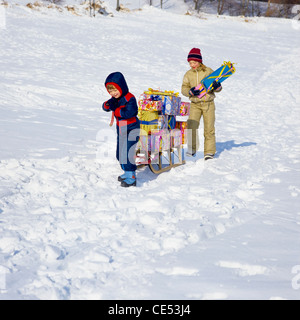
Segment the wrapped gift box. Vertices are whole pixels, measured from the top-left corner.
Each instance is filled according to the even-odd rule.
[[[158,118],[158,125],[157,129],[167,129],[168,127],[168,116],[163,115],[159,115]]]
[[[175,129],[176,123],[176,116],[170,115],[159,115],[158,118],[158,125],[157,129],[169,129],[167,130]]]
[[[191,106],[190,102],[181,102],[179,110],[178,115],[182,116],[186,116],[189,115],[190,107]]]
[[[176,122],[176,128],[180,130],[181,132],[182,140],[182,144],[188,143],[187,142],[187,131],[186,133],[187,127],[187,122],[185,121],[181,121],[179,122],[180,121]]]
[[[163,107],[163,103],[162,100],[156,100],[152,99],[150,95],[143,94],[138,101],[138,106],[140,110],[149,111],[162,111]]]
[[[205,88],[205,89],[209,91],[211,88],[212,83],[216,80],[221,83],[222,82],[232,75],[235,71],[235,67],[233,65],[229,60],[228,62],[224,62],[221,67],[216,70],[208,76],[201,81],[201,83]]]
[[[182,134],[180,129],[174,129],[170,131],[171,142],[171,146],[174,147],[179,147],[182,143]]]
[[[137,149],[146,153],[151,150],[151,136],[149,135],[142,135],[144,134],[140,135],[138,144],[137,145]]]
[[[146,135],[150,133],[152,129],[158,129],[159,120],[159,116],[157,111],[151,111],[139,110],[138,115],[140,122],[141,135]]]
[[[170,148],[170,133],[168,130],[164,129],[160,130],[158,129],[156,130],[152,130],[151,133],[151,151],[153,152],[157,152],[167,150],[171,149]]]
[[[174,129],[175,129],[176,125],[176,116],[172,115],[170,115],[165,117],[168,117],[167,123],[168,123],[167,129],[171,130]]]
[[[151,111],[161,111],[165,115],[179,115],[181,103],[181,98],[177,95],[179,94],[172,91],[162,91],[150,89],[144,92],[140,97],[138,103],[139,109],[144,110]]]
[[[162,114],[169,115],[177,115],[180,109],[181,98],[177,96],[162,96],[163,106],[162,110]]]

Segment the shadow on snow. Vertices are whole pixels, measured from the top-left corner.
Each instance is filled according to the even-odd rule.
[[[227,150],[227,151],[232,149],[235,148],[243,147],[247,147],[258,144],[254,142],[245,142],[238,144],[236,144],[234,140],[229,140],[231,141],[221,142],[217,142],[216,145],[217,152],[215,156],[215,158],[218,158],[223,151]]]

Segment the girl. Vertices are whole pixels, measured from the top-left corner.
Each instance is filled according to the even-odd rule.
[[[203,65],[201,52],[199,48],[193,48],[189,53],[187,59],[191,68],[184,74],[181,91],[183,95],[188,97],[191,101],[191,105],[189,117],[187,124],[189,135],[187,156],[196,156],[196,152],[199,147],[198,129],[199,127],[201,117],[203,116],[204,126],[204,160],[213,159],[216,152],[215,131],[215,107],[214,100],[215,96],[214,92],[218,92],[222,89],[221,84],[215,81],[213,85],[213,90],[209,93],[200,99],[196,96],[200,95],[200,91],[195,89],[199,82],[214,71],[210,68]]]

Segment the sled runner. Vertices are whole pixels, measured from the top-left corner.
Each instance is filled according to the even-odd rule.
[[[214,81],[218,81],[220,83],[227,79],[229,77],[235,72],[235,68],[231,62],[225,62],[225,60],[221,67],[216,70],[211,74],[202,80],[201,83],[194,89],[200,90],[200,94],[198,96],[199,99],[203,97],[212,90],[213,84]]]
[[[148,165],[150,169],[153,173],[158,174],[168,171],[175,167],[185,164],[185,161],[183,155],[183,148],[180,144],[180,146],[163,151],[153,152],[150,151],[146,152],[142,150],[137,150],[136,161],[138,168]]]
[[[142,94],[138,102],[139,110],[138,117],[141,124],[141,128],[140,139],[137,146],[136,155],[136,163],[138,167],[148,165],[151,171],[156,174],[168,171],[175,167],[185,164],[183,149],[185,129],[187,125],[183,125],[184,121],[178,121],[177,117],[184,116],[189,114],[190,102],[181,102],[179,94],[172,91],[166,91],[154,90],[150,88]]]

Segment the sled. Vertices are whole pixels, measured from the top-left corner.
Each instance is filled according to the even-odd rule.
[[[136,151],[136,164],[138,168],[148,166],[153,173],[158,174],[168,171],[175,167],[185,164],[183,146],[185,139],[185,126],[178,125],[177,117],[189,115],[190,106],[190,102],[181,102],[180,94],[173,91],[167,91],[155,90],[150,88],[142,94],[138,102],[139,109],[138,116],[140,123],[141,132]]]
[[[175,167],[185,164],[183,149],[182,145],[166,150],[156,152],[150,151],[146,152],[139,149],[136,154],[136,162],[138,169],[148,165],[150,169],[153,173],[158,174],[168,171]]]
[[[200,90],[200,94],[197,96],[199,99],[203,97],[207,94],[212,90],[213,83],[214,81],[218,81],[220,83],[224,81],[229,77],[235,72],[235,68],[231,62],[225,62],[225,60],[221,67],[216,70],[211,74],[202,80],[198,86],[197,85],[195,89]]]

